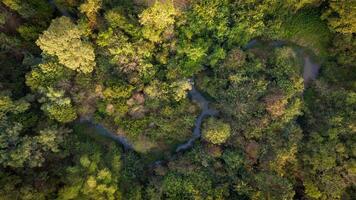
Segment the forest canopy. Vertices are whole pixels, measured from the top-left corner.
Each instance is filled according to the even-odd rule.
[[[233,0],[0,0],[0,200],[90,199],[101,200],[164,200],[230,200],[342,199],[349,200],[356,199],[356,159],[356,0],[273,0],[257,1]]]

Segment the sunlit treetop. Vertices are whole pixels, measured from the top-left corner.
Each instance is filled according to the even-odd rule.
[[[142,30],[143,32],[144,37],[153,42],[159,42],[161,34],[169,27],[173,25],[175,21],[175,16],[179,14],[178,13],[175,9],[173,4],[171,3],[165,2],[167,3],[161,3],[157,1],[153,6],[145,10],[139,15],[140,21],[140,23],[144,26]]]
[[[56,56],[60,63],[73,70],[85,73],[89,73],[93,71],[95,64],[95,57],[94,50],[90,42],[86,41],[82,38],[83,34],[77,25],[72,22],[70,18],[66,17],[59,17],[61,18],[54,19],[49,27],[39,38],[36,43],[43,51],[43,52],[52,56]]]

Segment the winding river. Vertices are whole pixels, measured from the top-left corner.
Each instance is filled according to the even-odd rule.
[[[209,108],[209,103],[197,89],[193,86],[192,88],[193,89],[188,92],[189,97],[195,102],[198,103],[201,108],[201,112],[197,119],[196,119],[192,136],[187,142],[180,145],[176,148],[175,152],[177,153],[188,149],[192,147],[195,141],[200,138],[201,134],[201,127],[203,120],[207,117],[216,115],[219,111]],[[89,126],[96,130],[97,133],[103,136],[108,137],[112,139],[122,145],[125,150],[134,150],[133,145],[129,142],[127,138],[118,135],[110,131],[103,126],[103,125],[95,123],[92,119],[86,119],[82,118],[84,119],[79,120],[79,123],[85,123]]]
[[[181,152],[191,148],[196,140],[198,140],[201,136],[201,128],[203,120],[207,117],[217,115],[218,111],[213,109],[209,108],[209,101],[194,87],[194,83],[192,83],[193,87],[188,93],[188,94],[192,101],[198,103],[201,108],[201,113],[197,118],[194,124],[194,128],[193,133],[190,139],[186,142],[180,145],[176,148],[175,153]],[[133,145],[124,137],[111,132],[102,125],[100,124],[96,124],[90,120],[84,120],[91,126],[100,134],[104,136],[108,137],[116,141],[120,144],[127,150],[134,150]],[[303,68],[303,76],[305,84],[309,83],[311,81],[316,79],[319,71],[320,65],[312,61],[309,55],[305,54],[301,48],[301,52],[299,54],[303,56],[304,63]],[[261,43],[257,40],[252,40],[245,46],[245,50],[251,49],[255,47]],[[287,45],[287,43],[283,41],[273,41],[268,44],[276,48],[281,47]]]
[[[194,127],[193,133],[190,139],[186,142],[178,146],[175,151],[177,153],[184,151],[192,147],[195,141],[201,137],[201,128],[203,120],[207,117],[216,115],[219,111],[209,108],[209,101],[205,99],[203,95],[194,87],[194,83],[192,83],[193,87],[188,93],[192,101],[198,103],[201,108],[201,112],[195,122]],[[86,123],[94,129],[99,134],[112,139],[122,145],[125,150],[134,150],[133,145],[129,142],[127,138],[118,135],[110,131],[102,125],[95,123],[90,119],[81,119],[79,123]],[[319,72],[320,64],[313,62],[310,56],[304,52],[302,48],[300,48],[301,53],[299,53],[302,57],[304,61],[303,72],[303,76],[305,85],[311,81],[316,79]],[[53,7],[54,10],[58,10],[62,15],[75,19],[68,11],[57,6],[54,0],[48,0],[49,4]],[[287,42],[278,40],[274,40],[266,44],[276,48],[286,46],[289,44]],[[251,49],[263,43],[259,40],[255,39],[249,42],[244,48],[246,50]],[[163,161],[157,161],[155,163],[160,163]]]

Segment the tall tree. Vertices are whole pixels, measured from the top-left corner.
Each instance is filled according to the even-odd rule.
[[[66,17],[59,17],[61,18],[54,19],[49,27],[39,38],[36,43],[43,51],[46,54],[57,57],[60,63],[73,70],[76,70],[80,72],[87,73],[92,72],[95,66],[95,58],[94,49],[89,41],[86,41],[83,37],[83,33],[78,26],[73,23],[70,18]]]

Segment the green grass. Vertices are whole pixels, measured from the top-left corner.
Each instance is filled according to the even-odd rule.
[[[331,34],[325,22],[321,20],[318,11],[310,10],[304,10],[300,12],[285,19],[281,26],[280,30],[277,30],[278,39],[288,40],[298,45],[306,47],[314,52],[318,56],[322,57],[326,57],[327,53],[326,50],[329,44]]]

